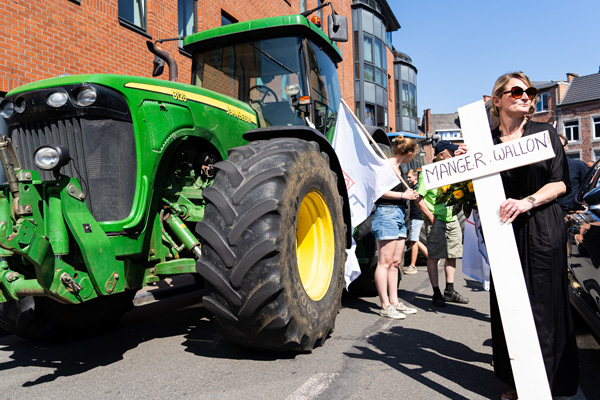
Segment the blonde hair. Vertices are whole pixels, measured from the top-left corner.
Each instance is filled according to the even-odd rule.
[[[412,169],[410,169],[406,174],[407,176],[412,175],[418,176],[418,172],[416,170]]]
[[[411,153],[411,154],[415,154],[417,150],[417,145],[414,140],[410,138],[406,138],[400,134],[394,141],[392,145],[392,150],[395,155],[397,154],[404,155]]]
[[[495,123],[499,123],[499,115],[500,111],[497,106],[493,104],[494,98],[501,98],[506,90],[505,86],[510,79],[517,79],[522,80],[529,87],[533,86],[528,76],[521,72],[511,72],[513,73],[508,73],[501,76],[497,79],[494,85],[492,93],[492,97],[490,101],[491,105],[489,110],[491,114],[491,124],[493,128]],[[535,112],[535,107],[537,96],[530,100],[532,100],[528,115],[529,116]]]

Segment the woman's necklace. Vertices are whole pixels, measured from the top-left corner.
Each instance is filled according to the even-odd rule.
[[[501,125],[499,129],[500,131],[500,137],[502,141],[509,140],[513,140],[513,136],[514,137],[518,135],[521,137],[525,130],[524,126],[525,122],[524,120],[523,122],[517,129],[510,133],[505,133],[504,127]]]

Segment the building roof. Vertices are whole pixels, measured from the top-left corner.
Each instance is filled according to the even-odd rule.
[[[544,89],[552,87],[562,83],[563,84],[567,84],[567,82],[563,81],[532,81],[532,85],[538,89]]]
[[[454,113],[448,114],[429,114],[430,126],[430,132],[434,133],[437,131],[448,131],[459,130],[461,129],[459,117],[458,112]],[[418,127],[418,133],[421,135],[426,135],[425,129],[422,122]],[[423,118],[425,119],[425,115]]]
[[[560,105],[564,105],[584,102],[591,101],[600,100],[600,73],[588,75],[585,76],[574,77],[569,86],[560,104]]]
[[[431,114],[430,130],[433,132],[444,130],[456,130],[461,129],[459,117],[458,112],[448,114]]]
[[[363,4],[369,7],[378,12],[383,16],[387,23],[387,31],[391,32],[399,30],[401,27],[395,15],[389,5],[387,0],[354,0],[353,5]]]

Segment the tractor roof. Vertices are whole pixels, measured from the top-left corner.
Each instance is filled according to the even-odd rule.
[[[301,15],[288,15],[247,21],[227,25],[203,31],[189,36],[184,39],[184,47],[187,52],[200,52],[236,43],[275,37],[280,36],[297,36],[304,34],[313,40],[331,56],[334,62],[342,62],[342,56],[340,51],[321,29]]]

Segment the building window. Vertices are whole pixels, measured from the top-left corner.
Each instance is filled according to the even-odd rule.
[[[575,120],[571,121],[566,121],[563,123],[564,131],[564,135],[568,138],[569,142],[577,142],[580,140],[579,131],[579,122],[578,120]]]
[[[536,105],[536,112],[541,112],[550,110],[549,109],[549,102],[550,94],[549,92],[539,93]]]
[[[363,33],[363,51],[364,73],[363,78],[367,81],[374,82],[387,89],[386,70],[386,54],[383,42],[379,39]]]
[[[416,99],[416,88],[413,84],[406,82],[402,82],[402,103],[403,101],[402,109],[402,113],[404,116],[408,116],[413,118],[417,118]]]
[[[373,82],[375,80],[374,77],[374,69],[372,65],[365,64],[364,67],[364,78],[365,80]]]
[[[383,55],[382,57],[383,52],[382,43],[380,39],[375,38],[374,55],[374,60],[375,66],[379,68],[384,68],[382,67],[383,59]]]
[[[386,32],[386,43],[388,46],[388,47],[392,48],[392,32]]]
[[[600,149],[594,149],[593,152],[594,160],[592,161],[595,161],[600,160]]]
[[[187,36],[197,32],[197,0],[178,0],[178,21],[179,29],[178,27],[179,37]],[[179,46],[183,48],[183,40],[179,40]]]
[[[600,140],[600,116],[595,116],[597,117],[592,117],[592,139],[595,140]]]
[[[375,124],[375,107],[372,105],[367,104],[365,107],[365,121],[364,125],[370,126],[374,126]]]
[[[223,11],[221,13],[221,25],[223,26],[239,22],[234,18]]]
[[[363,50],[364,54],[363,58],[365,62],[373,62],[373,57],[372,52],[373,42],[372,38],[366,35],[364,35],[363,42]]]
[[[119,18],[123,21],[141,29],[145,31],[146,29],[146,0],[118,0],[118,6]]]
[[[437,130],[436,133],[441,135],[442,140],[455,140],[462,139],[462,134],[461,130],[455,130],[449,129],[447,130]]]

